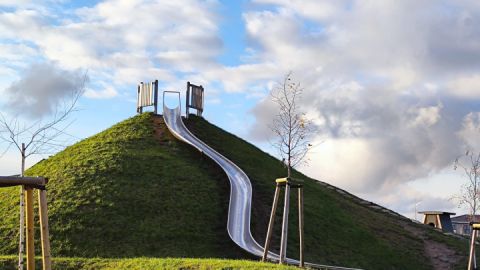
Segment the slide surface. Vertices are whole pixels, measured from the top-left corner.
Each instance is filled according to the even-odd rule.
[[[229,179],[231,187],[229,208],[227,226],[228,233],[234,242],[243,249],[252,254],[261,257],[264,251],[263,247],[254,240],[250,230],[252,187],[248,177],[239,167],[196,137],[187,129],[182,120],[180,102],[177,107],[172,109],[167,107],[164,100],[163,109],[163,117],[170,132],[178,139],[192,146],[216,162],[226,173]],[[314,264],[310,263],[305,263],[305,265],[319,268],[338,269],[352,269],[347,268]],[[268,258],[275,261],[279,261],[279,255],[271,252],[269,252]],[[297,260],[286,258],[287,264],[300,264]],[[179,92],[171,92],[178,94],[180,98]]]

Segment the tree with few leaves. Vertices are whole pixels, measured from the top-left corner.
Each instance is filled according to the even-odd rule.
[[[51,154],[61,149],[66,146],[66,142],[62,138],[66,135],[70,136],[65,131],[70,125],[69,119],[72,113],[77,110],[77,103],[79,99],[83,94],[85,90],[85,85],[88,79],[86,72],[82,81],[78,86],[68,90],[68,93],[65,98],[57,102],[52,115],[47,119],[41,119],[33,122],[23,121],[17,116],[8,118],[4,114],[0,112],[0,142],[7,144],[3,153],[4,155],[12,146],[19,151],[21,158],[21,171],[20,175],[24,177],[26,159],[30,156],[40,154]],[[24,214],[25,191],[22,185],[20,193],[20,218],[19,251],[19,258],[18,269],[23,270],[24,236]]]
[[[467,151],[464,155],[456,159],[454,165],[454,170],[462,169],[467,177],[468,181],[463,185],[462,185],[460,193],[454,197],[458,202],[460,206],[467,206],[469,210],[471,218],[471,221],[474,221],[475,216],[478,212],[480,205],[480,152],[476,153],[471,151]]]
[[[304,162],[306,162],[305,157],[311,148],[312,144],[310,142],[313,132],[313,125],[311,120],[307,118],[306,113],[303,111],[300,103],[304,89],[300,84],[292,79],[292,73],[290,72],[284,78],[282,82],[277,84],[271,91],[270,95],[273,102],[277,105],[278,113],[276,114],[270,127],[273,132],[276,136],[275,140],[272,144],[278,151],[285,166],[287,167],[288,173],[287,177],[291,177],[292,169]]]

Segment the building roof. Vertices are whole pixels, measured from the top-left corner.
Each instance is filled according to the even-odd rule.
[[[450,215],[454,215],[456,214],[451,212],[435,211],[420,211],[417,213],[428,215],[426,214],[431,215],[440,215],[445,214]]]
[[[455,223],[468,223],[472,221],[471,215],[459,215],[461,216],[456,216],[451,218],[452,222]],[[480,215],[475,215],[475,221],[480,221]]]

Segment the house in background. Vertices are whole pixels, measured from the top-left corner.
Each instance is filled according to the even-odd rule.
[[[424,214],[424,216],[423,223],[439,229],[440,229],[445,232],[449,232],[453,233],[454,231],[452,223],[450,216],[455,214],[456,213],[437,211],[421,211],[420,214]]]
[[[474,221],[471,215],[459,215],[461,216],[452,217],[451,219],[453,227],[454,232],[458,234],[465,235],[470,235],[471,231],[470,222]],[[475,215],[475,221],[478,222],[480,221],[480,215]]]

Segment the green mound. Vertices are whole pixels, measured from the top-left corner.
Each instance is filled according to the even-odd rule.
[[[417,224],[389,210],[362,200],[342,190],[294,172],[293,177],[305,179],[304,195],[305,235],[305,260],[311,262],[369,269],[432,269],[439,258],[445,255],[435,251],[429,254],[429,250],[438,245],[446,246],[453,254],[443,260],[449,260],[462,269],[466,266],[467,241],[445,235],[429,227]],[[274,178],[286,177],[286,170],[279,160],[263,152],[251,144],[209,123],[201,118],[193,116],[185,123],[196,136],[238,165],[250,178],[253,188],[252,234],[259,243],[264,243],[274,191]],[[289,243],[286,254],[293,258],[298,258],[298,233],[296,203],[296,194],[292,191],[289,233]],[[274,249],[279,250],[281,219],[281,209],[275,222],[277,229]],[[284,204],[280,200],[279,205]]]
[[[229,239],[225,230],[228,196],[224,194],[229,185],[223,179],[221,171],[212,162],[173,138],[159,119],[154,120],[151,114],[144,114],[124,121],[90,138],[84,140],[37,164],[27,171],[27,175],[41,175],[51,178],[48,187],[49,215],[52,252],[53,256],[110,257],[157,256],[222,257],[237,257],[238,249]],[[15,254],[17,249],[18,219],[18,187],[0,190],[0,243],[0,254]]]
[[[84,140],[33,166],[27,173],[49,177],[48,194],[53,256],[78,257],[202,257],[253,258],[235,246],[229,238],[226,228],[229,193],[229,182],[222,170],[214,163],[191,147],[174,139],[169,133],[161,118],[146,113],[124,121],[99,134]],[[435,265],[434,254],[429,253],[431,245],[440,245],[452,251],[451,264],[461,265],[465,259],[466,242],[445,235],[427,227],[414,224],[408,220],[333,187],[306,177],[296,172],[294,176],[305,179],[305,259],[311,262],[369,269],[432,269]],[[201,118],[192,116],[185,122],[195,135],[237,164],[251,179],[253,188],[252,233],[259,243],[263,244],[274,191],[274,178],[285,176],[285,169],[280,162],[247,142],[216,127]],[[18,188],[0,189],[0,254],[15,254],[17,249],[18,207]],[[298,252],[298,242],[295,203],[292,202],[289,231],[288,256],[296,258]],[[281,212],[278,213],[272,249],[278,249]],[[294,194],[291,202],[297,201]]]

